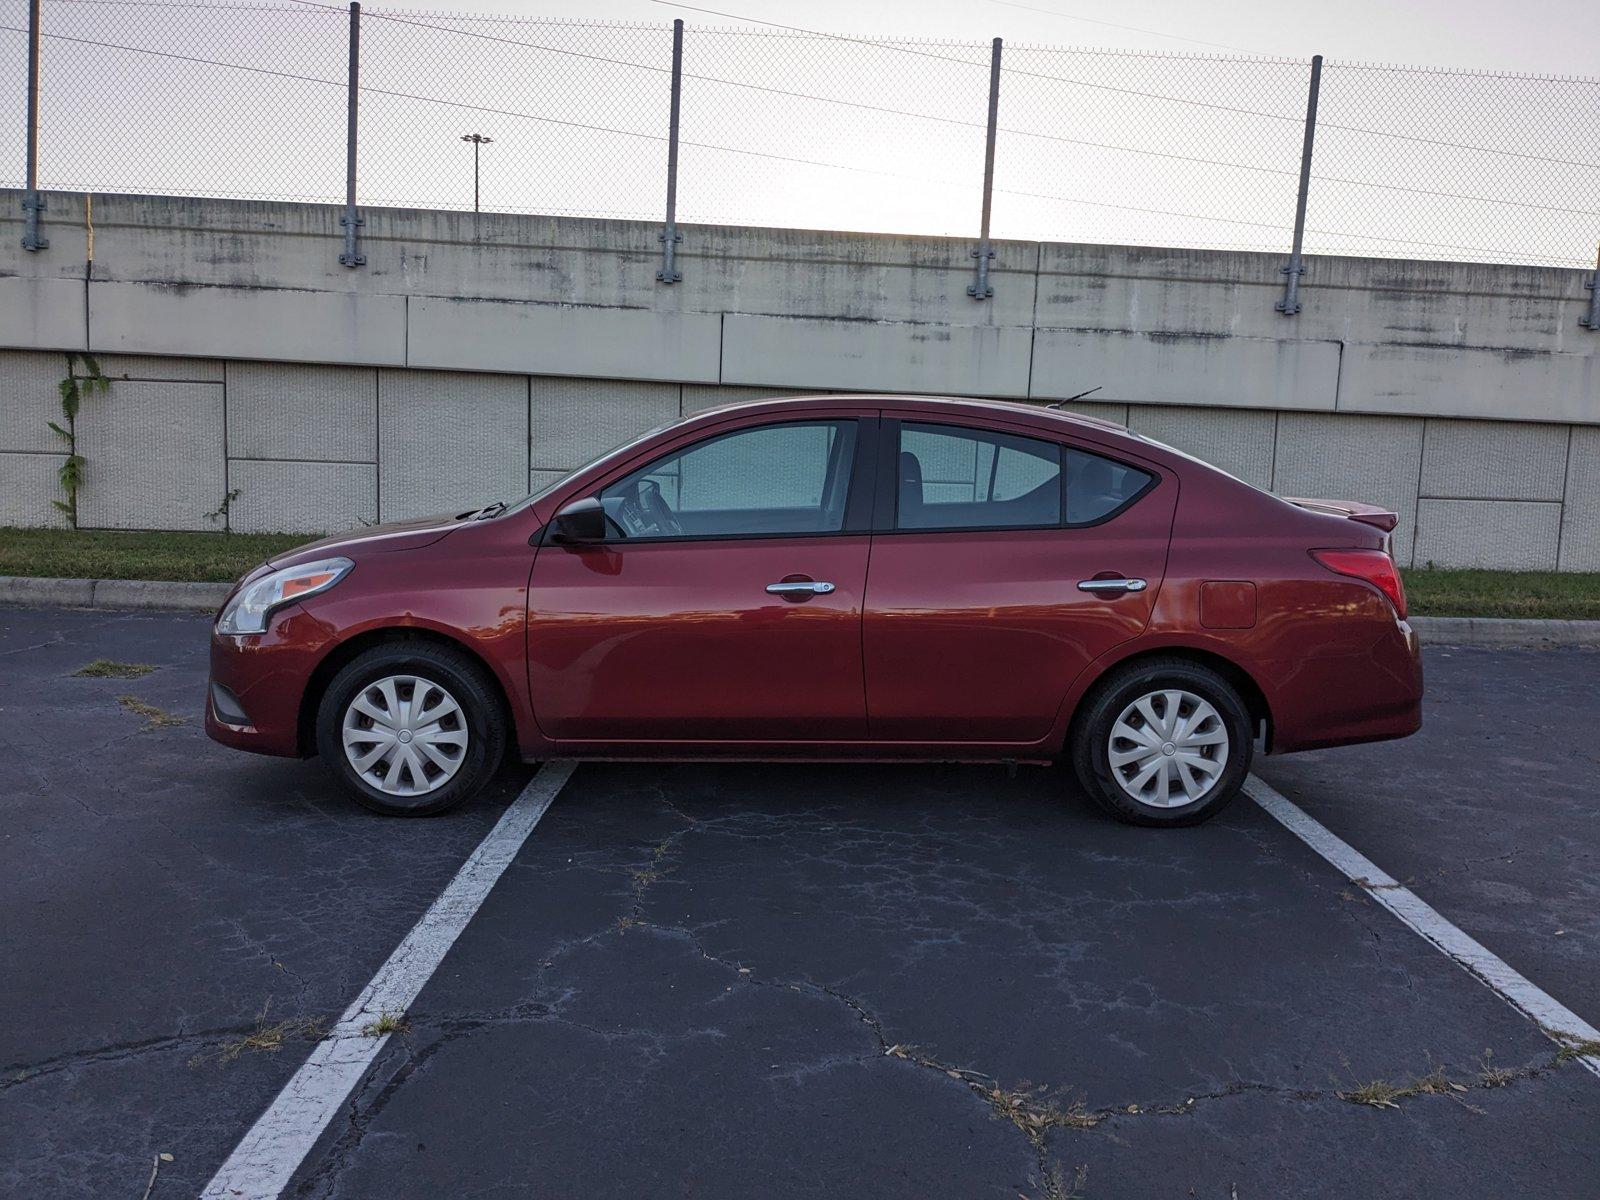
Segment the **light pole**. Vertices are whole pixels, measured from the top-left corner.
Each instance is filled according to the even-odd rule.
[[[479,158],[481,145],[492,144],[493,139],[478,133],[462,134],[461,141],[472,143],[474,155],[474,214],[477,215],[479,211]]]

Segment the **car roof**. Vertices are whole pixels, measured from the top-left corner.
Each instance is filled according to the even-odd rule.
[[[703,410],[679,422],[677,428],[693,428],[709,417],[713,422],[732,416],[818,409],[881,409],[936,417],[943,414],[985,417],[1031,426],[1046,434],[1078,430],[1114,453],[1116,448],[1177,470],[1203,470],[1260,491],[1213,464],[1118,423],[1057,408],[1044,400],[1033,402],[942,396],[862,393],[793,395],[734,402]]]
[[[1024,420],[1045,426],[1060,423],[1127,435],[1129,431],[1122,424],[1051,407],[1046,403],[940,396],[850,393],[782,396],[735,402],[700,410],[691,420],[709,416],[722,417],[744,413],[780,412],[789,409],[834,408],[890,408],[920,412],[962,414]]]

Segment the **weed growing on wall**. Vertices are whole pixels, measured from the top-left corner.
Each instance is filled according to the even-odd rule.
[[[107,391],[111,382],[102,372],[98,362],[92,355],[68,352],[68,373],[58,386],[61,409],[65,424],[52,420],[48,422],[51,429],[67,443],[68,454],[58,472],[58,479],[67,497],[51,501],[57,509],[66,514],[72,527],[79,528],[78,492],[82,482],[85,460],[77,452],[76,425],[83,398],[88,394]],[[81,361],[84,371],[81,379],[77,367]]]
[[[204,514],[210,520],[222,522],[226,530],[228,525],[231,506],[242,494],[242,488],[233,488],[228,491],[217,508]]]

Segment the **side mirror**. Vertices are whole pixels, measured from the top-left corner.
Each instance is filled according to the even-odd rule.
[[[570,502],[558,511],[551,523],[550,540],[558,544],[590,544],[604,542],[607,532],[607,517],[603,506],[597,498],[587,497]]]

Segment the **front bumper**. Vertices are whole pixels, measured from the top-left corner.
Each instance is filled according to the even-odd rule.
[[[315,669],[333,643],[329,629],[296,605],[274,614],[265,634],[236,636],[212,633],[205,728],[211,739],[230,747],[262,754],[297,757],[303,754],[300,725],[302,703]]]

